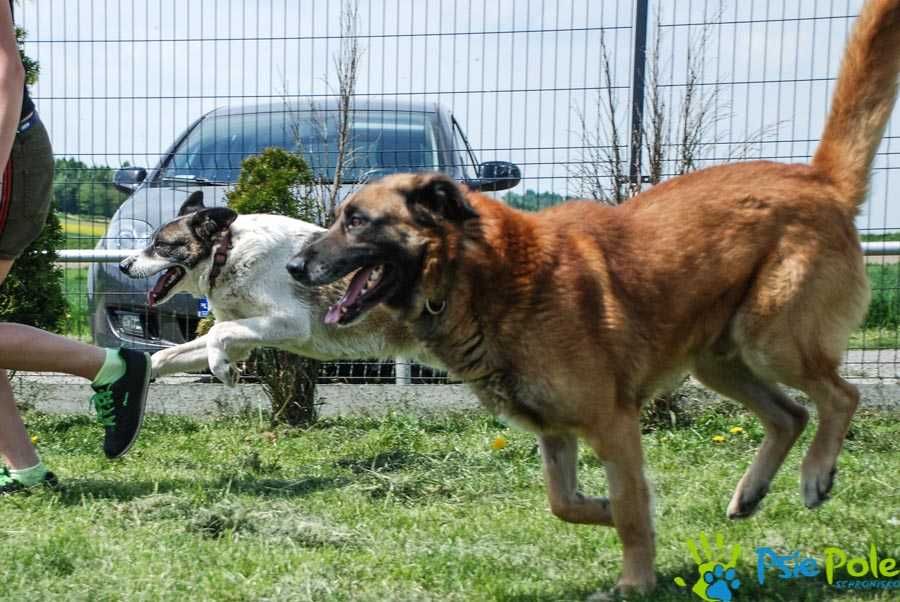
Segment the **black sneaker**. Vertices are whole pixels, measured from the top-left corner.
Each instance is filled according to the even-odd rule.
[[[94,387],[95,393],[90,400],[96,411],[98,420],[105,428],[104,452],[108,458],[113,459],[125,455],[136,439],[141,427],[151,373],[151,362],[149,354],[123,348],[118,351],[126,365],[126,372],[120,379],[111,384],[98,387]]]
[[[32,486],[26,486],[13,478],[9,473],[8,469],[5,466],[0,474],[0,496],[13,494],[27,491],[34,487],[44,486],[55,489],[58,485],[58,479],[52,472],[47,471],[40,482]]]

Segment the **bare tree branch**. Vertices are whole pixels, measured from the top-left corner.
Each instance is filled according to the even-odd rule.
[[[623,185],[625,181],[624,144],[619,128],[616,98],[608,47],[601,31],[601,68],[602,84],[605,88],[605,93],[599,92],[596,102],[596,129],[592,129],[585,114],[578,108],[574,107],[580,128],[581,145],[580,154],[580,162],[569,171],[577,183],[580,194],[610,205],[617,205],[628,198]]]
[[[660,67],[661,63],[661,18],[658,10],[654,12],[656,27],[653,45],[648,56],[649,66],[647,73],[647,91],[646,98],[649,104],[646,121],[642,126],[644,133],[643,137],[646,148],[648,159],[649,179],[652,186],[658,183],[663,179],[666,148],[669,144],[669,126],[665,119],[666,105],[661,93]]]
[[[344,170],[351,156],[350,145],[351,128],[353,117],[353,98],[356,88],[361,52],[358,40],[358,0],[344,0],[342,4],[341,21],[341,44],[339,54],[335,59],[335,67],[338,79],[337,154],[331,189],[328,198],[327,213],[333,217],[339,199]]]
[[[716,125],[731,115],[729,107],[721,102],[721,87],[718,83],[707,84],[702,81],[702,72],[709,46],[713,25],[722,14],[723,6],[720,1],[716,14],[697,30],[688,47],[686,80],[677,107],[667,107],[663,94],[661,45],[664,30],[658,9],[655,14],[655,36],[646,58],[646,97],[647,106],[642,127],[648,179],[654,185],[660,182],[669,174],[681,175],[699,168],[705,158],[718,155],[714,151],[721,142],[715,133]],[[569,172],[582,196],[610,204],[620,204],[641,191],[641,183],[626,184],[626,161],[628,149],[622,136],[610,62],[610,50],[601,34],[601,82],[596,99],[596,124],[591,122],[579,107],[573,107],[580,127],[581,147],[577,164],[569,168]],[[777,124],[752,133],[744,142],[730,145],[725,161],[743,158],[777,131]]]

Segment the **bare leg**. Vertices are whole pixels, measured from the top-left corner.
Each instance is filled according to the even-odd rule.
[[[6,371],[0,368],[0,454],[8,466],[15,469],[22,469],[37,465],[38,457],[27,433],[18,411]]]
[[[32,371],[57,371],[93,379],[104,363],[106,353],[103,349],[81,343],[26,326],[14,324],[0,324],[0,454],[10,468],[21,469],[36,465],[38,459],[18,412],[5,368]],[[5,279],[14,262],[0,259],[0,285]]]
[[[544,470],[551,510],[558,518],[571,523],[612,525],[613,521],[608,498],[588,497],[577,490],[577,440],[575,436],[566,434],[556,435],[543,434],[539,438],[543,461]]]
[[[0,323],[0,367],[7,369],[43,372],[60,372],[93,380],[105,361],[106,351],[102,348],[86,344],[25,325],[5,323]]]

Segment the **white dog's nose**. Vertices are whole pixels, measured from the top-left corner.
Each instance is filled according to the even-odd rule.
[[[126,258],[120,262],[119,267],[120,271],[128,276],[130,269],[131,265],[134,263],[135,259],[132,255],[131,257]]]

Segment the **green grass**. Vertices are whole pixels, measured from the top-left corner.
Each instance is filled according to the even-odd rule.
[[[250,416],[206,422],[177,418],[149,417],[138,446],[123,461],[106,462],[99,453],[100,431],[84,417],[53,417],[31,414],[26,417],[46,462],[61,475],[65,489],[0,500],[0,561],[4,600],[459,600],[581,600],[599,588],[612,588],[620,567],[620,546],[612,529],[565,524],[549,514],[534,438],[479,414],[420,419],[398,414],[381,421],[364,418],[326,420],[308,431],[271,429],[264,419]],[[874,541],[881,555],[900,558],[900,530],[888,521],[900,519],[900,423],[896,414],[871,414],[857,418],[841,461],[834,499],[815,512],[803,509],[798,491],[799,450],[792,453],[757,517],[739,523],[723,517],[731,490],[760,442],[761,430],[755,419],[725,404],[696,414],[688,427],[650,432],[643,438],[651,477],[655,485],[659,589],[649,600],[687,601],[695,598],[673,584],[675,576],[697,577],[684,542],[702,533],[718,532],[746,549],[738,570],[744,584],[735,600],[888,600],[887,594],[842,594],[818,579],[780,583],[773,572],[763,588],[754,582],[756,545],[820,555],[833,544],[861,556]],[[607,488],[598,461],[583,450],[579,477],[586,492],[601,493]],[[508,447],[495,452],[489,444],[500,433],[509,439]],[[729,437],[723,445],[710,442],[720,432]],[[746,432],[729,436],[728,428],[741,425]],[[798,447],[808,446],[809,432]]]
[[[57,213],[65,236],[65,249],[93,249],[100,238],[105,234],[109,222],[107,218],[95,216]]]
[[[880,327],[885,328],[890,328],[896,331],[900,326],[900,264],[895,263],[889,264],[870,264],[866,265],[872,291],[872,298],[864,325],[868,328]]]
[[[91,340],[91,333],[89,323],[87,292],[87,285],[88,267],[67,267],[64,263],[63,272],[64,280],[63,291],[69,305],[69,309],[64,326],[63,333],[71,337],[87,341]]]
[[[851,349],[895,349],[900,348],[900,329],[875,327],[876,328],[862,328],[853,333],[850,338],[848,346]]]

